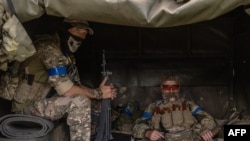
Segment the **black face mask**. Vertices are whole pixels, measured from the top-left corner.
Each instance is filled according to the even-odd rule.
[[[68,52],[72,53],[76,52],[79,47],[80,47],[82,42],[83,42],[83,39],[82,39],[71,34],[67,30],[73,26],[68,25],[70,24],[64,23],[63,28],[62,26],[62,30],[61,28],[58,33],[59,33],[60,40],[61,42],[61,46],[62,50]]]

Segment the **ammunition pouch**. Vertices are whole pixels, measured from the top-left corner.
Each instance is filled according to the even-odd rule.
[[[166,133],[165,136],[165,141],[193,141],[193,136],[192,131],[191,129],[187,129],[179,132],[171,133]]]
[[[12,106],[12,110],[15,111],[19,111],[26,107],[27,106],[33,101],[42,99],[46,97],[49,92],[51,88],[50,86],[45,84],[34,82],[33,81],[32,85],[28,84],[27,79],[26,81],[25,79],[21,81],[16,91],[16,93],[14,97],[14,101]]]
[[[167,129],[173,126],[172,117],[172,116],[171,112],[167,112],[163,114],[161,120],[163,127]]]

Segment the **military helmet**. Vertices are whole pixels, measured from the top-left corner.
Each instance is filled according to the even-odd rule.
[[[63,22],[68,23],[72,26],[75,27],[83,28],[88,30],[89,34],[92,35],[94,34],[94,32],[92,28],[90,28],[89,23],[88,21],[82,20],[73,19],[65,18],[63,21]]]

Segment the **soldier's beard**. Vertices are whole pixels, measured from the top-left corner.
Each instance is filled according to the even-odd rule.
[[[179,93],[162,93],[163,100],[167,102],[170,101],[177,101],[175,100],[179,98]]]

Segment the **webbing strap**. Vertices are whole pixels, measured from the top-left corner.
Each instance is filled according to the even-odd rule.
[[[16,15],[15,9],[14,8],[12,0],[6,0],[11,13],[11,15]]]

